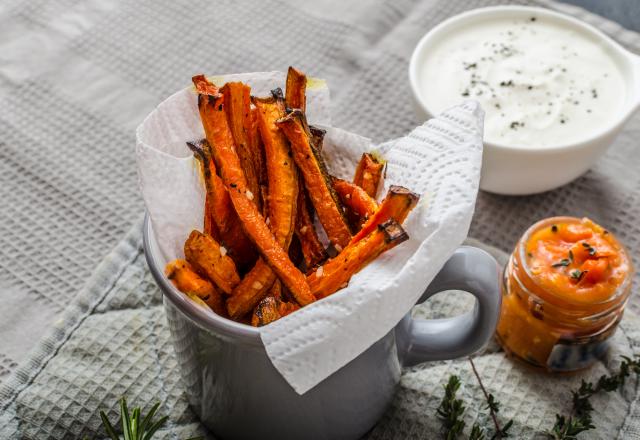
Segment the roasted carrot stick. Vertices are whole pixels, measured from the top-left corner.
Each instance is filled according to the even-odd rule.
[[[309,289],[304,276],[290,261],[286,252],[276,240],[259,211],[251,199],[254,194],[247,194],[248,190],[246,180],[233,144],[233,140],[224,111],[224,96],[205,96],[199,102],[200,113],[205,132],[210,144],[214,145],[213,153],[216,164],[220,169],[222,179],[230,195],[231,200],[246,233],[251,238],[266,262],[289,289],[300,304],[305,305],[315,300]],[[273,201],[269,199],[270,206]]]
[[[309,130],[303,113],[299,110],[292,110],[288,115],[278,121],[278,125],[284,132],[291,143],[294,158],[303,175],[310,199],[324,228],[331,243],[339,250],[345,247],[351,239],[351,233],[341,205],[333,188],[328,172],[321,155],[311,144]]]
[[[284,116],[284,103],[281,92],[278,88],[270,98],[254,98],[254,104],[258,110],[259,129],[264,146],[269,187],[268,192],[269,217],[271,229],[283,248],[288,249],[295,223],[298,189],[298,176],[294,161],[291,158],[291,149],[285,136],[277,126],[275,122]]]
[[[268,180],[264,154],[264,146],[259,132],[258,111],[257,107],[253,106],[250,111],[251,125],[249,140],[249,144],[252,152],[253,161],[259,184],[262,187],[268,185]]]
[[[269,226],[277,242],[287,251],[290,244],[295,223],[297,203],[298,178],[294,163],[290,157],[290,147],[284,136],[277,127],[274,122],[284,114],[284,103],[280,95],[275,92],[273,97],[262,99],[253,99],[257,110],[257,118],[260,135],[264,146],[268,184],[266,201],[269,222]],[[259,260],[235,291],[232,298],[228,301],[227,306],[229,313],[232,317],[241,316],[251,311],[258,302],[268,293],[268,289],[274,284],[275,276],[264,261]]]
[[[308,277],[308,281],[314,295],[319,299],[327,296],[346,286],[352,276],[385,251],[392,248],[408,239],[407,235],[400,225],[392,219],[385,223],[377,225],[376,229],[360,241],[348,245],[335,257],[311,273]]]
[[[235,264],[231,258],[226,254],[226,250],[217,243],[213,238],[198,231],[193,230],[184,245],[184,251],[186,259],[193,267],[196,271],[205,276],[225,293],[230,294],[234,288],[240,281]]]
[[[186,260],[178,259],[167,264],[165,271],[166,276],[176,287],[180,291],[188,295],[194,295],[198,298],[219,315],[226,316],[226,309],[223,298],[221,294],[212,283],[198,275]]]
[[[246,178],[248,188],[251,192],[255,196],[253,200],[260,211],[261,208],[259,185],[257,173],[254,167],[254,159],[249,140],[248,133],[251,129],[250,100],[250,88],[244,84],[239,82],[229,82],[222,87],[221,92],[224,96],[226,113],[235,144],[237,154]]]
[[[419,199],[418,195],[401,186],[391,186],[385,198],[381,203],[378,209],[368,219],[357,234],[352,238],[351,243],[354,243],[362,239],[374,230],[380,224],[392,219],[401,224],[410,212],[416,205]]]
[[[298,213],[296,221],[296,228],[295,233],[299,240],[306,269],[308,270],[327,258],[327,254],[323,245],[318,238],[315,226],[311,216],[307,200],[306,190],[302,189],[298,195]]]
[[[226,306],[230,317],[234,319],[238,319],[251,311],[261,299],[267,295],[269,290],[276,280],[276,275],[269,265],[260,257],[255,265],[245,276],[227,301]]]
[[[304,185],[303,179],[299,179],[298,204],[298,211],[296,220],[295,233],[300,245],[306,268],[309,269],[328,257],[324,248],[318,237],[316,229],[313,221],[313,207],[307,195]],[[306,88],[307,80],[305,74],[293,67],[289,67],[286,81],[285,104],[288,109],[299,109],[304,113],[306,110]],[[319,151],[321,148],[325,131],[320,129],[310,127],[311,139],[311,143]]]
[[[201,163],[204,169],[206,193],[205,204],[205,234],[208,228],[214,233],[210,234],[217,242],[222,242],[228,250],[228,254],[234,261],[241,272],[248,270],[255,262],[257,258],[256,252],[251,242],[244,232],[232,204],[228,193],[222,181],[216,172],[216,167],[211,156],[211,148],[207,139],[196,142],[187,142],[187,144]]]
[[[347,209],[347,216],[350,220],[353,227],[359,230],[364,223],[378,208],[376,201],[371,197],[359,186],[341,179],[333,177],[333,186],[342,203]]]
[[[369,153],[363,153],[362,157],[357,166],[353,182],[364,189],[371,197],[375,198],[377,193],[378,187],[381,180],[385,164]]]
[[[294,109],[299,109],[306,112],[306,89],[307,79],[304,73],[290,66],[287,73],[285,99],[287,108]]]

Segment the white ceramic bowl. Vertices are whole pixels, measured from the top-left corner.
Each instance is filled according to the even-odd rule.
[[[534,14],[560,23],[564,26],[578,29],[597,40],[618,65],[626,84],[627,95],[623,109],[609,125],[589,138],[577,143],[538,148],[524,148],[485,142],[482,176],[480,184],[481,189],[494,193],[510,195],[522,195],[543,192],[568,183],[588,170],[608,148],[627,120],[640,105],[640,57],[628,51],[598,30],[572,17],[546,9],[520,6],[497,6],[472,10],[449,18],[435,27],[422,38],[413,52],[409,67],[409,78],[418,116],[426,120],[436,114],[431,109],[428,90],[423,90],[418,80],[425,67],[425,61],[430,55],[430,49],[456,31],[488,18],[510,18],[519,19],[529,17]]]

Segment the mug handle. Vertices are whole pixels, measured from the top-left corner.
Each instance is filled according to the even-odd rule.
[[[404,346],[403,366],[408,367],[424,362],[457,358],[471,354],[484,346],[494,333],[500,313],[501,299],[499,266],[494,258],[483,250],[469,246],[463,246],[457,249],[428,287],[418,302],[420,304],[439,292],[450,290],[461,290],[472,294],[476,300],[473,310],[452,318],[426,320],[410,317],[404,321],[404,341],[397,341]]]

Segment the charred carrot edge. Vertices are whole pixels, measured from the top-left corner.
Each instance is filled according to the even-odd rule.
[[[309,269],[315,266],[319,263],[327,258],[327,254],[325,248],[318,238],[316,229],[309,210],[306,192],[303,188],[298,195],[298,213],[296,221],[296,228],[295,233],[299,240],[306,268]]]
[[[307,79],[304,73],[290,66],[288,70],[286,81],[286,91],[285,100],[287,108],[292,109],[299,109],[304,112],[306,109],[306,89]]]
[[[278,125],[284,132],[291,143],[294,158],[304,178],[309,197],[324,228],[330,241],[339,248],[344,248],[349,242],[351,238],[351,232],[340,203],[334,190],[324,162],[320,154],[313,147],[310,141],[308,127],[303,113],[298,110],[292,110],[288,115],[278,121]]]
[[[250,147],[247,133],[251,128],[250,103],[250,88],[244,84],[239,82],[231,82],[225,84],[220,91],[224,97],[226,113],[235,144],[237,154],[239,158],[247,182],[248,188],[254,195],[254,201],[259,209],[261,208],[258,177],[254,165],[254,158]]]
[[[209,162],[205,157],[202,143],[207,141],[205,140],[195,142],[186,142],[187,145],[193,153],[200,166],[205,186],[205,202],[203,218],[203,231],[204,233],[212,236],[215,240],[220,241],[220,234],[212,215],[213,211],[213,190],[211,187],[211,180]]]
[[[193,230],[184,245],[184,251],[186,259],[195,269],[196,271],[205,276],[225,293],[230,294],[240,281],[234,261],[222,250],[220,245],[213,238],[198,231]]]
[[[326,130],[310,125],[309,129],[311,137],[311,142],[314,147],[319,153],[322,151],[323,147],[324,138],[326,134]]]
[[[370,216],[358,233],[352,238],[351,243],[357,242],[373,231],[378,225],[390,219],[392,219],[399,223],[403,222],[409,213],[416,205],[419,199],[418,195],[403,187],[399,186],[391,186],[387,194],[376,212]]]
[[[376,201],[371,197],[359,186],[341,179],[333,177],[333,186],[342,203],[347,209],[348,215],[353,221],[353,226],[357,225],[359,229],[370,216],[373,215],[378,208]]]
[[[207,138],[211,144],[215,146],[213,150],[216,163],[220,168],[222,179],[226,187],[244,230],[254,243],[266,262],[289,289],[300,304],[305,305],[315,301],[303,274],[291,263],[286,252],[274,237],[254,203],[250,199],[247,193],[247,186],[238,157],[234,149],[232,136],[223,110],[224,102],[224,97],[205,97],[208,99],[199,99],[199,105],[201,118]]]
[[[216,166],[213,161],[211,148],[207,140],[186,143],[198,158],[202,158],[202,163],[204,167],[206,195],[205,202],[205,218],[209,217],[210,227],[217,234],[211,234],[216,240],[223,243],[228,248],[230,256],[241,271],[245,271],[255,263],[257,256],[255,249],[242,228],[223,182],[217,174]]]
[[[275,321],[281,317],[279,310],[279,300],[273,296],[268,295],[260,301],[254,310],[251,321],[251,325],[257,327],[263,326]]]
[[[254,326],[263,326],[275,321],[295,311],[301,309],[299,305],[293,302],[289,302],[283,299],[281,290],[281,284],[277,281],[272,287],[266,297],[262,299],[258,305],[256,306],[252,315],[251,324]]]
[[[314,295],[319,299],[328,296],[347,285],[351,277],[358,272],[383,252],[394,247],[408,239],[408,235],[396,221],[390,220],[382,224],[378,224],[374,231],[363,239],[347,246],[342,252],[319,268],[308,276],[308,281]]]
[[[378,187],[381,180],[385,164],[377,159],[370,153],[363,153],[363,154],[356,168],[353,182],[365,190],[369,196],[375,198],[377,193]]]

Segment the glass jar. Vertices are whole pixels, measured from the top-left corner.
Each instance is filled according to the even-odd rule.
[[[555,372],[573,371],[588,367],[607,352],[610,339],[622,317],[624,308],[631,291],[633,270],[630,257],[622,245],[607,231],[589,220],[569,217],[555,217],[538,222],[529,228],[520,239],[504,270],[502,290],[503,300],[497,332],[497,339],[506,352],[536,367]],[[529,241],[545,232],[552,240],[560,227],[571,228],[583,227],[584,224],[592,228],[604,241],[603,252],[617,265],[613,273],[611,268],[614,263],[608,261],[609,274],[616,274],[600,281],[596,295],[589,296],[591,283],[584,287],[579,284],[588,271],[571,268],[581,263],[570,249],[581,250],[584,246],[587,257],[595,260],[598,256],[597,249],[589,247],[588,241],[597,237],[568,242],[558,239],[558,245],[549,249],[569,249],[567,256],[552,264],[542,263],[535,253],[539,243]],[[548,281],[562,278],[565,287],[575,285],[575,293],[554,285]],[[546,279],[540,275],[546,272]]]

